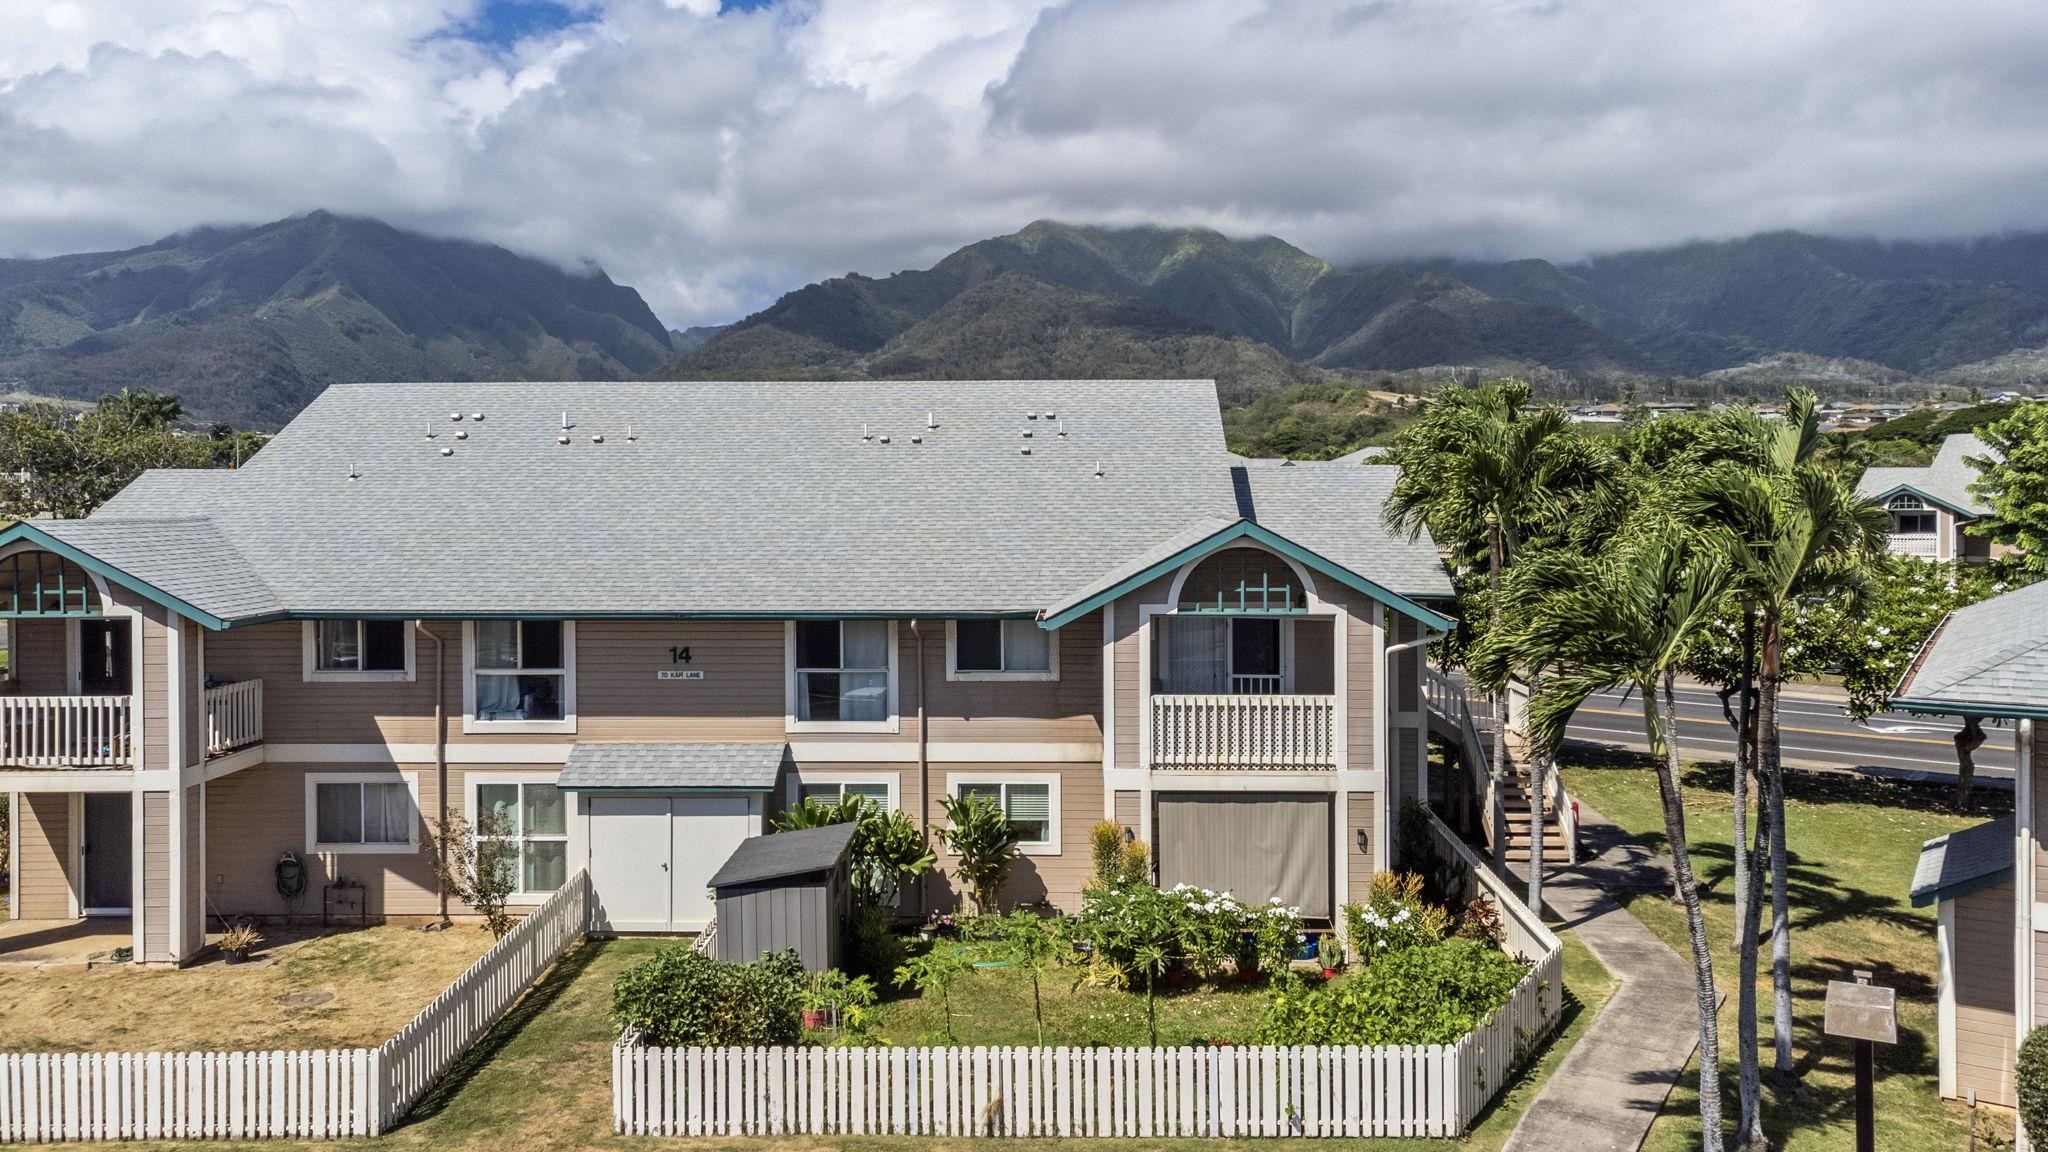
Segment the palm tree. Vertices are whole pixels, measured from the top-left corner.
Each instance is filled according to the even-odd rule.
[[[1803,601],[1816,597],[1860,594],[1866,569],[1882,554],[1887,517],[1874,503],[1859,499],[1836,466],[1820,458],[1823,445],[1812,393],[1793,389],[1782,421],[1766,420],[1747,408],[1729,408],[1709,427],[1702,450],[1707,466],[1696,482],[1688,509],[1707,543],[1728,564],[1733,592],[1757,620],[1756,768],[1763,781],[1758,831],[1768,835],[1773,954],[1775,1072],[1785,1082],[1793,1078],[1789,919],[1783,778],[1778,721],[1779,689],[1783,676],[1785,622]],[[1742,1130],[1745,1144],[1759,1134],[1754,974],[1758,944],[1753,924],[1761,908],[1753,893],[1742,893],[1748,915],[1739,947],[1746,978],[1740,989]]]
[[[1719,556],[1700,553],[1679,526],[1667,524],[1647,528],[1593,557],[1564,552],[1532,553],[1509,580],[1516,621],[1510,628],[1492,631],[1470,660],[1477,676],[1503,675],[1508,667],[1543,667],[1550,670],[1529,703],[1529,736],[1538,757],[1553,755],[1575,710],[1592,694],[1621,686],[1640,697],[1647,740],[1658,757],[1658,785],[1677,894],[1685,910],[1693,961],[1699,1029],[1699,1092],[1703,1150],[1719,1152],[1722,1142],[1717,995],[1697,882],[1692,866],[1681,791],[1674,680],[1685,641],[1713,612],[1727,579],[1727,565]]]
[[[1418,420],[1409,426],[1385,459],[1401,470],[1384,510],[1385,524],[1416,539],[1426,527],[1437,543],[1455,548],[1463,560],[1483,554],[1488,577],[1491,629],[1501,627],[1500,584],[1533,528],[1562,521],[1572,508],[1570,496],[1600,478],[1599,456],[1585,444],[1560,406],[1528,411],[1532,391],[1525,381],[1507,379],[1469,388],[1453,385],[1440,392]],[[1540,912],[1543,857],[1543,758],[1532,757],[1529,905]],[[1496,720],[1490,768],[1496,793],[1505,761],[1507,707],[1504,686],[1494,694]],[[1497,802],[1489,816],[1496,859],[1504,858],[1506,837],[1503,815]]]

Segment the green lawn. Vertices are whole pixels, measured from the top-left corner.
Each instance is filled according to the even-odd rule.
[[[1833,775],[1788,774],[1787,831],[1790,862],[1796,1065],[1805,1089],[1795,1100],[1765,1094],[1766,1128],[1774,1147],[1793,1152],[1853,1148],[1851,1053],[1848,1043],[1823,1039],[1820,1027],[1825,983],[1864,968],[1899,993],[1899,1044],[1879,1049],[1876,1106],[1882,1147],[1902,1151],[1963,1148],[1969,1139],[1963,1109],[1942,1102],[1936,1092],[1936,970],[1934,909],[1912,909],[1907,892],[1922,841],[1988,819],[1988,809],[1964,817],[1949,810],[1949,789],[1894,784]],[[1690,765],[1684,780],[1688,831],[1704,895],[1718,985],[1727,997],[1721,1023],[1727,1116],[1733,1126],[1736,1013],[1731,834],[1733,808],[1728,764]],[[1571,793],[1659,851],[1665,847],[1654,775],[1643,757],[1578,753],[1566,756],[1565,779]],[[1661,1152],[1699,1147],[1695,1073],[1669,1099],[1645,1147]],[[1683,911],[1664,894],[1640,893],[1622,897],[1629,910],[1682,954],[1689,954]],[[1768,914],[1759,985],[1764,1068],[1771,1064]],[[2010,804],[2010,796],[1979,789],[1979,809]]]
[[[803,1152],[864,1148],[893,1152],[913,1148],[964,1149],[993,1147],[988,1141],[893,1138],[811,1138],[687,1140],[616,1137],[610,1131],[610,1029],[607,1019],[612,981],[621,969],[651,954],[658,943],[641,939],[586,943],[572,950],[397,1131],[378,1139],[329,1145],[336,1150],[476,1150],[480,1152],[519,1152],[600,1147],[648,1151],[702,1143],[728,1149],[786,1149]],[[1520,1112],[1614,989],[1607,971],[1567,934],[1565,1032],[1536,1065],[1513,1083],[1459,1149],[1492,1152],[1503,1144]],[[1144,1146],[1184,1152],[1213,1152],[1234,1143],[1281,1152],[1413,1150],[1447,1146],[1437,1141],[1268,1141],[1154,1140]],[[1025,1152],[1051,1152],[1059,1141],[1003,1140],[1000,1147]],[[273,1144],[247,1144],[252,1149],[277,1147]]]

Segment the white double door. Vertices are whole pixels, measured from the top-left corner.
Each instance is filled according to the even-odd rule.
[[[742,841],[760,831],[762,799],[751,795],[586,795],[591,879],[599,910],[594,918],[599,931],[634,933],[701,932],[713,916],[713,901],[707,889],[708,881]]]

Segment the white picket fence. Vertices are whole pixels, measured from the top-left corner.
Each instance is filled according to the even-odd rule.
[[[590,886],[587,872],[578,871],[567,883],[513,929],[376,1052],[381,1068],[381,1128],[395,1123],[502,1014],[565,949],[586,931]]]
[[[0,1143],[112,1140],[299,1138],[330,1139],[378,1135],[395,1123],[584,930],[590,884],[581,871],[491,948],[411,1022],[378,1049],[249,1052],[0,1054]]]
[[[626,1134],[680,1136],[872,1135],[1165,1138],[1172,1137],[1446,1137],[1461,1135],[1560,1020],[1562,951],[1558,939],[1471,850],[1432,817],[1439,851],[1462,866],[1501,911],[1506,950],[1533,962],[1502,1008],[1454,1044],[1422,1046],[1135,1048],[1004,1047],[992,1048],[647,1047],[630,1033],[613,1048],[614,1130]]]

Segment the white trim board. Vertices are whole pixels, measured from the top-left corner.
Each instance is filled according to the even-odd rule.
[[[1100,763],[1103,747],[1100,743],[1012,742],[940,742],[928,744],[928,759],[935,763]],[[255,746],[265,763],[426,764],[434,762],[434,745],[427,743],[294,744],[271,743]],[[538,742],[456,742],[445,746],[450,765],[558,765],[564,763],[574,743],[566,741]],[[916,763],[916,741],[839,741],[791,740],[789,746],[796,763]]]

